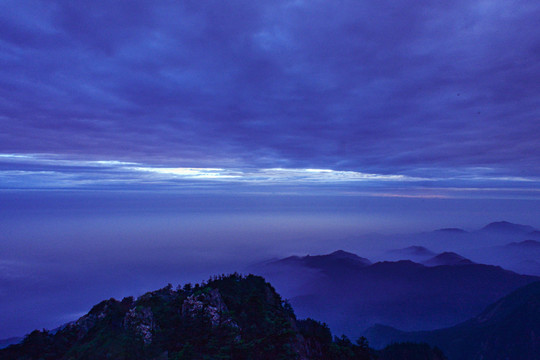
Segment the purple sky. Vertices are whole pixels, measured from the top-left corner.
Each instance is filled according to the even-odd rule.
[[[258,259],[292,253],[332,251],[360,233],[414,231],[454,226],[477,228],[491,221],[506,220],[540,227],[540,32],[540,3],[536,1],[251,1],[145,1],[7,0],[0,2],[0,283],[1,307],[11,318],[0,318],[0,338],[63,323],[101,299],[151,289],[169,281],[200,280],[221,269],[232,269],[240,257]],[[182,253],[182,266],[170,255]]]

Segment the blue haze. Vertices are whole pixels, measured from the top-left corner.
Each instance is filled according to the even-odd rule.
[[[245,270],[252,264],[272,258],[292,255],[319,254],[341,249],[352,251],[375,260],[381,250],[401,247],[401,234],[457,226],[474,229],[501,218],[539,227],[540,208],[538,200],[440,199],[386,198],[365,196],[307,195],[184,194],[167,191],[11,191],[0,191],[0,268],[1,295],[0,338],[24,334],[36,328],[54,328],[83,314],[94,304],[106,298],[136,295],[165,285],[201,281],[214,274]]]

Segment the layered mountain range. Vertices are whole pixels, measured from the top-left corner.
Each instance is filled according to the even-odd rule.
[[[327,255],[291,257],[260,264],[257,272],[265,277],[279,289],[283,291],[300,316],[311,316],[328,323],[334,331],[351,335],[355,337],[361,335],[364,329],[377,323],[389,325],[408,330],[432,329],[456,324],[478,314],[483,308],[519,287],[538,281],[540,277],[517,274],[497,266],[477,264],[457,254],[448,252],[439,254],[420,263],[407,260],[372,263],[368,260],[351,253],[339,251]]]
[[[419,241],[399,248],[389,249],[384,253],[396,261],[373,261],[353,253],[341,250],[323,255],[291,256],[259,263],[248,270],[269,280],[288,301],[284,300],[262,277],[233,275],[216,277],[200,285],[186,285],[175,290],[170,286],[137,298],[111,299],[98,304],[86,316],[52,331],[34,331],[17,344],[0,351],[2,359],[191,359],[213,358],[246,359],[429,359],[445,359],[439,348],[452,359],[538,359],[539,349],[540,277],[532,275],[540,257],[540,242],[535,228],[501,221],[489,224],[481,229],[469,232],[455,228],[442,229],[404,239]],[[510,271],[500,266],[505,260],[515,270],[523,263],[524,271]],[[337,334],[345,334],[359,341],[355,344],[345,336],[333,338],[330,329]],[[20,339],[7,339],[3,347]],[[386,348],[377,351],[368,346],[368,339],[375,348]],[[441,251],[442,242],[452,248]],[[491,265],[483,263],[483,258],[492,260]],[[466,252],[465,256],[455,249],[460,247]]]

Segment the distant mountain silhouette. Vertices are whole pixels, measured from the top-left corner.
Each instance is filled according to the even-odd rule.
[[[443,252],[428,260],[423,263],[424,265],[429,266],[453,265],[464,265],[473,264],[472,260],[467,259],[464,257],[453,252]]]
[[[422,341],[441,348],[450,360],[463,360],[486,359],[498,360],[511,359],[524,359],[531,360],[540,359],[540,282],[535,282],[518,289],[489,306],[479,315],[467,321],[452,327],[431,331],[405,332],[386,326],[378,325],[369,329],[366,334],[370,343],[377,348],[396,341]]]
[[[497,266],[468,263],[459,266],[445,265],[430,267],[410,261],[380,262],[369,265],[349,255],[342,257],[330,255],[287,258],[273,262],[260,269],[259,273],[271,281],[278,290],[284,288],[293,289],[286,294],[300,317],[312,317],[325,321],[336,333],[344,333],[356,337],[367,327],[377,323],[382,323],[411,330],[429,329],[456,324],[479,313],[483,308],[499,298],[523,285],[539,280],[539,277],[520,275]],[[295,288],[292,284],[299,284]]]
[[[530,249],[540,249],[540,241],[532,240],[523,240],[525,241],[517,242],[513,242],[509,244],[508,244],[504,247],[511,248],[516,248],[529,250]]]
[[[516,241],[497,246],[487,247],[481,250],[481,255],[483,260],[499,264],[505,268],[519,273],[524,274],[540,276],[540,241],[528,239],[530,240]],[[530,236],[530,233],[525,236]]]
[[[391,250],[390,253],[402,255],[406,256],[419,257],[426,257],[433,256],[436,254],[435,253],[428,249],[422,246],[411,246],[401,249]]]
[[[281,260],[277,260],[275,263],[308,267],[321,270],[329,274],[338,273],[342,271],[348,271],[368,266],[372,264],[370,260],[361,257],[355,254],[341,250],[339,250],[330,254],[311,256],[309,255],[301,257],[297,256],[292,256]]]
[[[511,233],[513,232],[518,233],[530,233],[536,231],[534,227],[527,225],[516,224],[505,221],[500,221],[496,222],[493,222],[483,227],[480,231],[488,232]]]

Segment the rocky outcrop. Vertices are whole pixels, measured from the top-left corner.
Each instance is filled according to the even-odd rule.
[[[157,327],[152,310],[148,307],[136,307],[129,310],[126,314],[123,321],[123,325],[125,329],[132,331],[137,335],[142,338],[145,344],[150,344],[153,338],[153,334]]]
[[[208,291],[198,294],[194,294],[186,298],[183,303],[182,308],[182,315],[194,318],[201,316],[203,316],[210,320],[213,327],[221,325],[228,325],[234,327],[239,327],[228,315],[228,309],[219,292],[217,289],[212,289]]]
[[[131,297],[119,301],[112,299],[104,301],[93,307],[87,315],[55,332],[41,331],[36,330],[27,336],[22,343],[0,350],[0,360],[77,359],[147,359],[155,360],[178,359],[238,359],[271,360],[275,359],[320,360],[324,359],[365,360],[366,357],[355,357],[357,350],[349,340],[334,343],[329,329],[322,325],[297,327],[294,313],[290,305],[282,300],[273,287],[262,278],[252,275],[242,276],[238,274],[215,277],[201,285],[178,287],[176,291],[172,290],[172,285],[143,295],[135,300]]]

